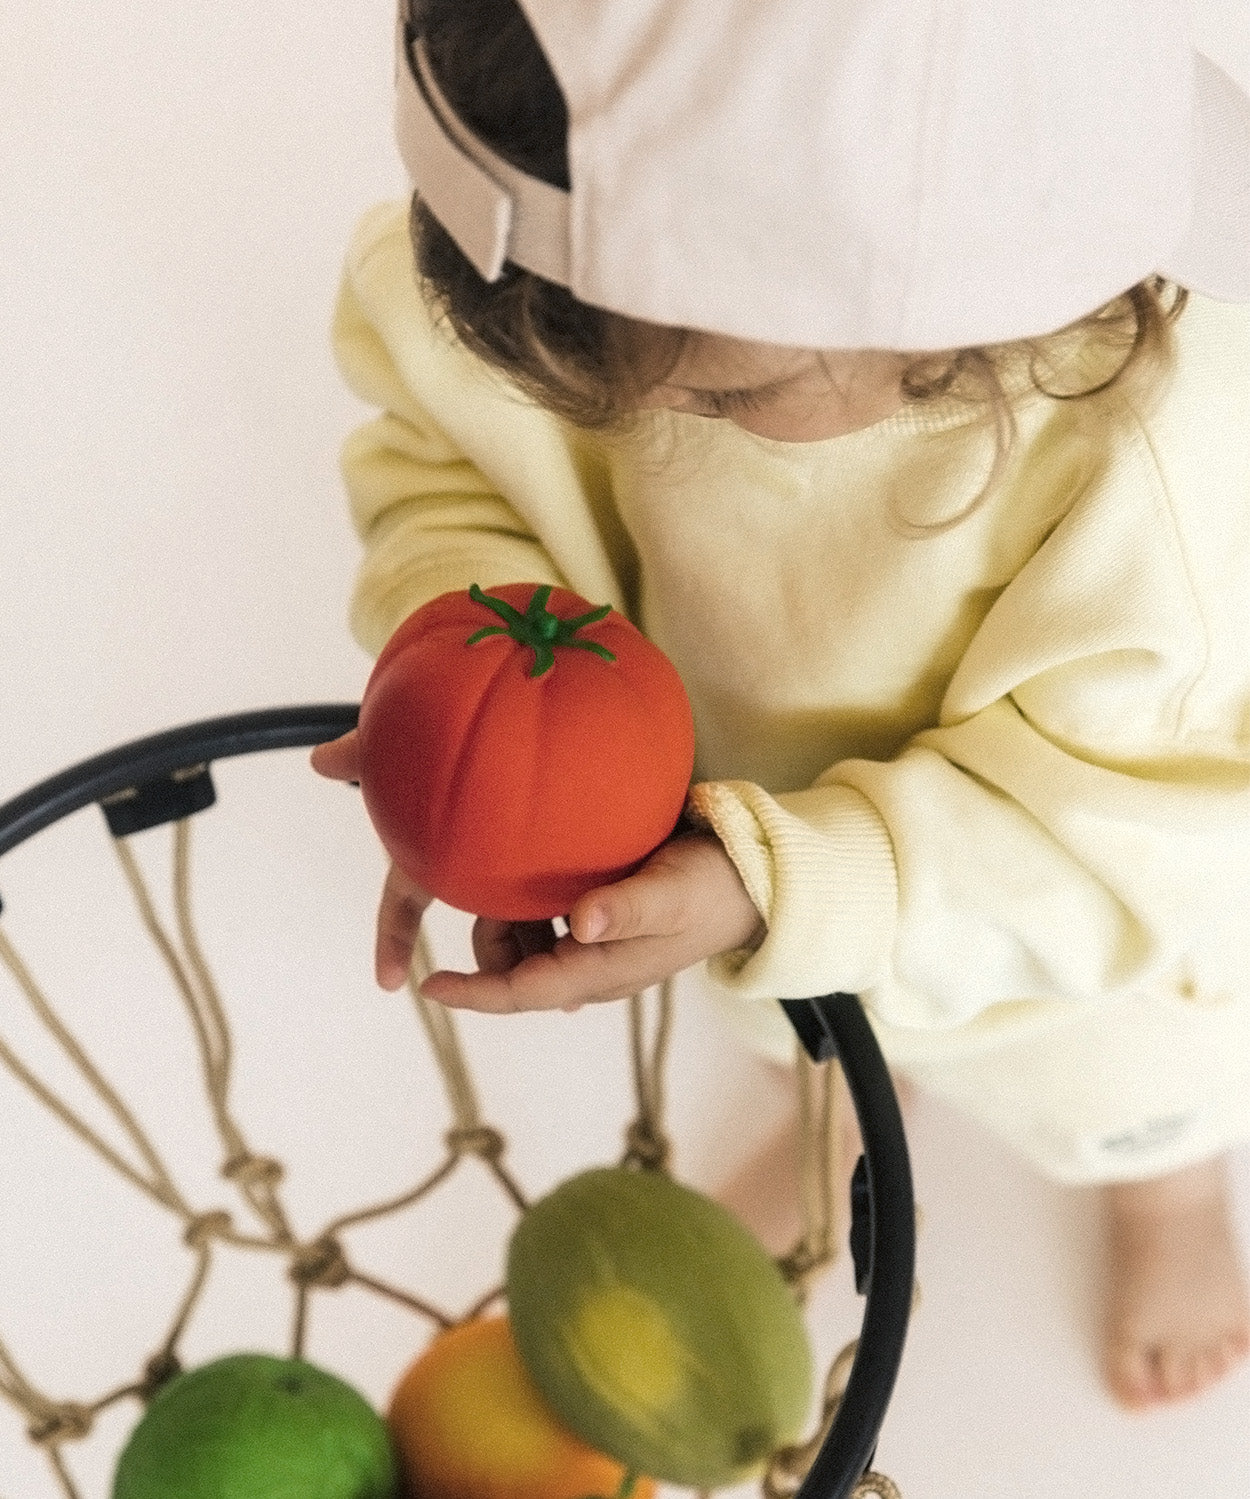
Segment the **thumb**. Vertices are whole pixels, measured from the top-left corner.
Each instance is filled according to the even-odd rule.
[[[316,746],[310,754],[310,763],[313,770],[328,779],[351,782],[359,780],[360,764],[359,738],[356,730],[352,730],[335,740]]]
[[[654,858],[637,872],[616,883],[587,892],[573,906],[567,918],[570,932],[582,944],[623,940],[635,937],[665,935],[680,924],[684,892],[679,881],[660,859]]]

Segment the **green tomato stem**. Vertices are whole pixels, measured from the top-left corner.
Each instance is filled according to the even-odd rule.
[[[470,599],[484,605],[505,621],[502,625],[484,627],[468,637],[466,644],[471,645],[489,636],[504,635],[534,650],[535,660],[529,676],[540,677],[555,664],[555,647],[570,647],[591,651],[609,663],[616,659],[614,654],[596,642],[575,638],[578,631],[606,617],[612,606],[605,605],[566,621],[546,610],[553,586],[546,585],[536,588],[523,615],[505,600],[484,592],[476,583],[469,588]]]

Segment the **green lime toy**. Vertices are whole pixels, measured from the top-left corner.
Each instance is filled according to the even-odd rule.
[[[124,1448],[114,1479],[112,1499],[398,1499],[398,1472],[391,1442],[383,1420],[360,1394],[338,1378],[302,1360],[240,1352],[177,1376],[156,1395]]]

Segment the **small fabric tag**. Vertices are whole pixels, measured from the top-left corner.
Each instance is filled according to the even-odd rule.
[[[1103,1137],[1095,1142],[1097,1149],[1104,1154],[1126,1159],[1147,1155],[1171,1146],[1183,1136],[1194,1122],[1194,1115],[1169,1115],[1148,1120],[1139,1127]]]

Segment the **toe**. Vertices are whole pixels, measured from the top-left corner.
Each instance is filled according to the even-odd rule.
[[[1219,1368],[1219,1377],[1223,1377],[1245,1358],[1250,1349],[1250,1341],[1244,1333],[1234,1332],[1224,1337],[1219,1343],[1217,1349]]]
[[[1156,1362],[1150,1350],[1139,1345],[1126,1343],[1112,1346],[1108,1351],[1106,1374],[1108,1384],[1115,1398],[1127,1408],[1138,1409],[1151,1403],[1159,1398]]]
[[[1196,1393],[1216,1383],[1227,1371],[1227,1364],[1220,1345],[1216,1343],[1197,1352],[1194,1356],[1192,1363],[1194,1381],[1190,1393]]]
[[[1180,1400],[1190,1395],[1197,1389],[1199,1376],[1196,1356],[1193,1350],[1183,1347],[1168,1347],[1162,1353],[1159,1361],[1161,1394],[1165,1400]]]

